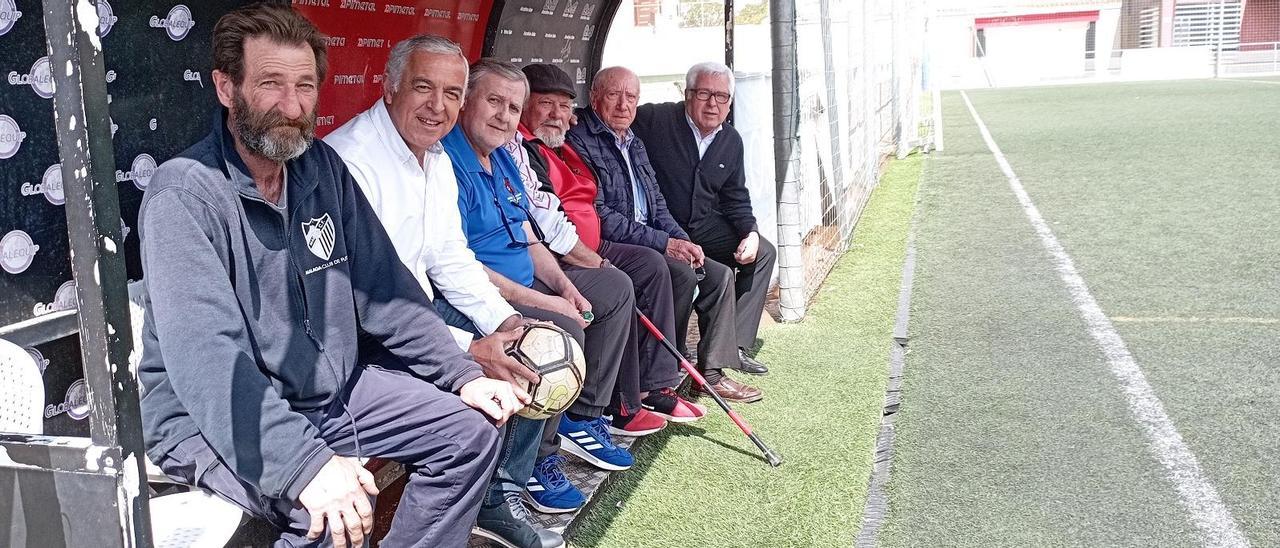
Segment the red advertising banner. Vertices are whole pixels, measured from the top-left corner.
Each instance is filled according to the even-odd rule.
[[[330,0],[292,0],[293,6],[311,20],[328,36],[329,67],[327,79],[320,92],[317,135],[322,137],[368,107],[382,95],[384,66],[391,47],[400,40],[425,33],[440,35],[458,42],[469,59],[474,60],[481,56],[492,0],[402,0],[390,1]]]

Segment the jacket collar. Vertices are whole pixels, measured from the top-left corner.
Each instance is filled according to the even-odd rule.
[[[236,148],[234,139],[227,124],[229,112],[225,107],[220,107],[213,118],[213,133],[218,136],[218,156],[223,165],[223,169],[235,191],[244,196],[261,201],[266,201],[259,191],[247,167]],[[285,183],[291,185],[289,194],[296,194],[295,200],[299,199],[312,191],[319,184],[315,177],[305,176],[299,173],[298,164],[312,152],[310,147],[302,156],[286,162],[284,167],[289,172]],[[318,146],[317,138],[312,140],[311,147]]]
[[[616,135],[611,128],[608,127],[594,110],[592,107],[584,107],[580,112],[579,117],[589,132],[596,135],[606,135],[612,140],[616,140]]]

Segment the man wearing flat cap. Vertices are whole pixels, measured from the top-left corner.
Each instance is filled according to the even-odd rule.
[[[673,287],[664,256],[651,248],[603,240],[595,207],[596,186],[589,169],[577,153],[564,144],[576,91],[569,75],[551,64],[532,64],[521,68],[529,83],[530,92],[524,106],[516,134],[504,146],[516,161],[531,204],[530,213],[545,235],[544,242],[567,264],[588,268],[614,266],[626,273],[633,283],[636,305],[670,338],[675,338]],[[678,396],[673,389],[679,382],[676,358],[660,350],[657,341],[637,326],[627,344],[627,352],[637,353],[639,368],[621,371],[610,410],[613,419],[609,429],[614,435],[636,436],[654,432],[668,421],[681,423],[698,420],[707,410]],[[543,485],[544,490],[535,496],[549,497],[556,489]]]

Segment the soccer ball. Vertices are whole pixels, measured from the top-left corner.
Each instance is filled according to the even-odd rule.
[[[540,381],[532,385],[522,379],[518,379],[518,384],[530,394],[532,401],[517,414],[532,420],[546,419],[568,408],[581,392],[586,366],[582,350],[576,340],[565,331],[552,324],[535,323],[526,325],[521,336],[507,352],[513,358],[539,375]]]

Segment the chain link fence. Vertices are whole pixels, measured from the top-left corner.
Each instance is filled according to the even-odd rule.
[[[796,5],[796,51],[798,90],[798,142],[794,142],[787,176],[779,187],[778,208],[779,288],[778,315],[784,322],[803,319],[807,306],[838,259],[848,249],[854,228],[889,156],[904,156],[912,150],[932,146],[933,112],[928,100],[923,100],[926,11],[924,0],[803,0]]]

